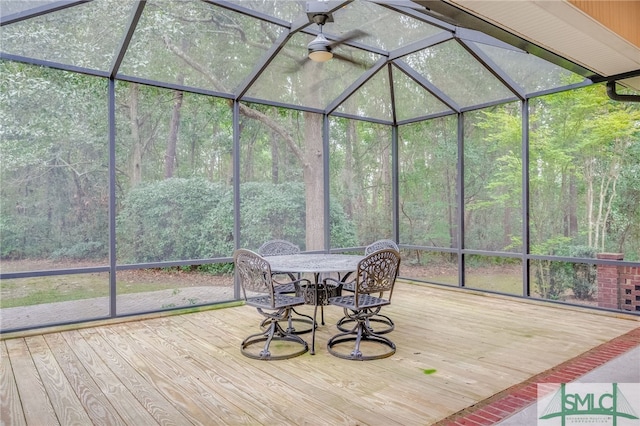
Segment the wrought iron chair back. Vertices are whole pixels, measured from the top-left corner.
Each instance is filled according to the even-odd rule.
[[[367,256],[359,262],[357,272],[354,291],[355,295],[355,308],[359,308],[358,301],[361,294],[386,293],[385,299],[390,300],[392,296],[394,286],[399,270],[400,260],[400,256],[398,251],[394,249],[384,249],[375,251]]]
[[[279,239],[276,239],[265,242],[258,250],[258,253],[262,256],[271,256],[292,254],[296,254],[300,252],[300,248],[296,245],[288,241]]]
[[[249,250],[243,249],[238,249],[234,255],[235,267],[240,279],[244,299],[248,300],[247,292],[260,293],[265,293],[269,295],[273,307],[275,307],[274,286],[270,265],[264,258]]]
[[[393,323],[388,317],[380,315],[381,308],[390,304],[396,279],[398,275],[401,260],[399,251],[393,249],[381,249],[370,254],[360,261],[356,272],[354,292],[352,295],[343,295],[330,298],[328,303],[343,308],[344,316],[337,326],[341,332],[328,339],[327,348],[332,355],[351,360],[370,360],[388,357],[395,353],[396,347],[392,341],[373,330],[370,324],[379,315],[393,328]],[[361,344],[365,341],[382,344],[388,348],[385,352],[377,352],[368,346],[365,354],[361,349]],[[353,348],[350,353],[344,352],[345,343],[353,342]],[[349,330],[342,328],[347,323],[353,324],[353,328]],[[325,282],[332,280],[328,277]]]
[[[272,256],[296,254],[300,253],[300,248],[296,245],[288,241],[280,239],[275,239],[266,242],[257,250],[260,255],[265,257]],[[274,280],[275,288],[275,293],[293,294],[300,295],[299,289],[294,286],[293,282],[301,279],[301,274],[296,274],[284,271],[272,271],[271,273]],[[311,332],[314,325],[313,318],[308,315],[298,312],[293,308],[290,313],[288,324],[288,331],[297,334],[302,334]],[[262,325],[263,327],[268,323],[265,320]],[[288,282],[283,282],[283,279],[288,280]]]
[[[376,251],[390,248],[399,251],[398,245],[392,240],[388,239],[382,239],[374,242],[369,245],[365,248],[365,255],[368,255]]]
[[[389,333],[394,330],[395,325],[392,319],[385,315],[376,314],[367,320],[367,326],[371,327],[375,324],[376,329],[374,333],[381,334]],[[365,248],[365,255],[367,256],[378,251],[386,249],[392,249],[399,252],[398,246],[393,240],[387,239],[381,239],[372,243]],[[351,323],[353,320],[346,316],[337,322],[337,326],[340,331],[348,331]],[[343,278],[344,283],[342,289],[349,292],[355,292],[356,280],[346,281],[346,279],[352,274],[350,273]],[[379,295],[382,296],[382,291]]]
[[[257,253],[244,249],[238,249],[234,254],[235,271],[241,282],[242,292],[247,305],[255,307],[263,317],[260,327],[263,331],[249,336],[242,341],[240,349],[243,355],[255,359],[266,360],[285,359],[300,355],[308,351],[308,344],[293,332],[290,327],[286,330],[281,327],[279,321],[288,321],[293,307],[304,304],[304,297],[284,294],[276,291],[271,269],[269,262]],[[309,285],[309,280],[301,279],[291,282],[297,291],[301,282]],[[273,348],[271,346],[272,340],[281,342]],[[262,348],[258,353],[254,347],[261,344]]]

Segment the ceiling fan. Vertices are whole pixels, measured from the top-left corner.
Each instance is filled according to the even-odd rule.
[[[323,35],[323,26],[328,22],[333,22],[333,15],[326,10],[326,3],[320,2],[309,2],[307,5],[307,13],[309,20],[319,26],[319,34],[307,46],[308,52],[308,56],[299,61],[299,67],[310,61],[317,62],[325,62],[333,58],[362,66],[368,66],[367,64],[333,52],[334,48],[347,42],[367,35],[368,34],[360,30],[353,30],[346,34],[338,40],[330,41]]]

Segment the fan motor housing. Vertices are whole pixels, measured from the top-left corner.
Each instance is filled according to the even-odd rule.
[[[306,7],[306,13],[310,21],[319,25],[323,25],[327,22],[334,22],[332,14],[329,11],[330,7],[329,3],[325,2],[311,1],[313,2],[307,2]]]

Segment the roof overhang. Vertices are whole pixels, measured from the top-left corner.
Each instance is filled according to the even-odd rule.
[[[605,81],[616,80],[620,83],[636,90],[640,90],[640,36],[631,34],[640,19],[640,2],[632,2],[610,1],[603,12],[612,15],[618,14],[617,19],[622,22],[627,21],[631,31],[623,35],[618,28],[613,29],[608,26],[594,12],[590,15],[586,9],[589,5],[575,0],[512,0],[508,1],[482,0],[447,0],[443,1],[415,0],[415,2],[464,25],[472,27],[492,25],[557,55],[580,67],[593,71],[593,81]]]

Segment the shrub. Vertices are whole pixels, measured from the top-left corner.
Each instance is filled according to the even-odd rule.
[[[117,218],[117,244],[119,261],[133,263],[178,260],[186,260],[230,256],[234,248],[233,192],[231,187],[215,184],[199,178],[189,179],[173,178],[140,185],[129,192]],[[286,239],[304,248],[305,244],[305,200],[303,184],[298,182],[278,184],[252,182],[241,185],[241,246],[257,249],[264,242],[271,239]],[[332,205],[330,211],[331,237],[333,246],[355,246],[355,227],[347,219],[340,205]]]
[[[131,190],[123,202],[123,207],[117,218],[117,247],[119,260],[133,263],[204,258],[213,257],[206,244],[208,240],[225,239],[224,230],[233,229],[231,216],[231,225],[225,228],[209,226],[209,217],[216,207],[227,203],[230,189],[199,178],[189,179],[174,178],[160,181],[142,184]]]
[[[597,286],[597,265],[581,263],[576,263],[572,265],[571,287],[576,298],[582,300],[590,299],[594,296]],[[569,248],[569,254],[571,257],[584,258],[596,258],[596,249],[586,246],[574,246]]]
[[[545,260],[535,262],[536,266],[534,270],[537,289],[542,297],[555,300],[562,299],[567,289],[571,289],[575,297],[582,300],[591,298],[594,294],[597,286],[596,266],[591,264]],[[595,249],[585,246],[576,246],[568,244],[568,239],[563,239],[547,242],[547,254],[565,257],[580,258],[594,258],[596,254]]]

